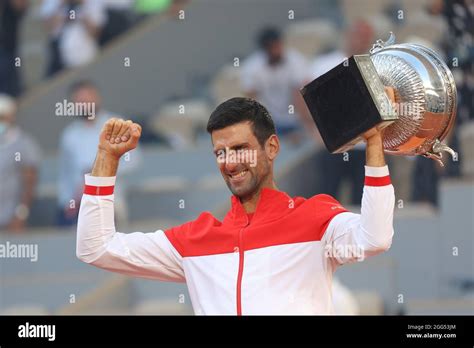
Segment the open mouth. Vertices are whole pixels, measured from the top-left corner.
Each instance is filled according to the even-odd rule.
[[[234,181],[237,181],[242,179],[243,178],[244,178],[248,171],[249,170],[245,169],[237,173],[233,174],[228,174],[229,178]]]

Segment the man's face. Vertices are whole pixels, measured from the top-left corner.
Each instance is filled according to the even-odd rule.
[[[0,115],[0,123],[4,124],[8,126],[12,125],[13,124],[15,119],[15,115],[14,112],[7,112],[9,113],[1,114]]]
[[[11,110],[11,111],[0,114],[0,136],[4,135],[7,131],[15,122],[15,110]]]
[[[347,53],[351,55],[356,54],[364,54],[368,52],[374,41],[374,31],[370,24],[363,21],[359,21],[351,26],[346,34],[347,46]]]
[[[252,124],[249,122],[242,122],[222,129],[213,131],[211,137],[219,169],[227,185],[233,194],[242,199],[251,197],[258,192],[260,187],[265,180],[271,178],[272,172],[272,161],[267,152],[260,145],[252,130]]]
[[[100,108],[101,100],[100,96],[97,90],[93,87],[82,87],[75,91],[72,95],[72,101],[75,103],[85,103],[89,110],[93,110],[94,114],[96,114]],[[94,119],[89,117],[84,117],[85,120]],[[90,115],[79,115],[82,116],[92,116]]]
[[[271,43],[267,46],[265,50],[267,55],[269,64],[272,65],[277,64],[282,60],[284,49],[283,42],[280,40],[276,40]]]

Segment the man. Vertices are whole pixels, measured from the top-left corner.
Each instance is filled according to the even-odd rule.
[[[101,95],[96,85],[92,81],[82,80],[75,82],[70,88],[69,95],[70,101],[82,114],[74,115],[73,120],[64,130],[60,139],[60,144],[58,188],[58,226],[69,226],[77,223],[78,203],[81,197],[84,183],[83,175],[89,172],[96,153],[99,135],[104,124],[113,114],[103,108]],[[128,155],[123,164],[124,168],[127,172],[135,168],[139,161],[138,151],[132,155]],[[120,216],[122,220],[126,219],[126,209],[123,199],[120,199]]]
[[[273,175],[274,162],[279,152],[280,144],[272,119],[266,109],[256,101],[248,98],[232,98],[218,106],[211,115],[207,127],[211,137],[220,172],[233,195],[231,199],[232,207],[221,222],[206,211],[196,219],[163,232],[122,234],[114,230],[114,187],[120,155],[136,147],[141,133],[141,127],[131,121],[112,119],[106,123],[102,132],[94,166],[91,174],[86,176],[86,183],[78,221],[77,256],[81,260],[101,268],[124,274],[166,281],[187,282],[195,314],[332,314],[331,285],[333,272],[339,265],[379,253],[390,248],[393,232],[394,192],[385,163],[381,135],[374,129],[366,133],[367,145],[366,179],[361,215],[348,212],[334,198],[327,195],[317,195],[308,199],[297,197],[292,198],[277,188]],[[246,161],[249,157],[241,154],[256,154],[256,161]]]
[[[262,30],[258,36],[258,42],[259,50],[246,59],[242,66],[241,81],[241,86],[246,96],[257,100],[267,107],[273,117],[278,134],[282,137],[294,137],[303,123],[310,129],[314,128],[303,100],[299,91],[308,80],[307,73],[308,69],[306,60],[301,54],[294,50],[285,48],[281,32],[275,28],[269,27]]]
[[[46,76],[48,77],[52,76],[64,68],[70,68],[83,65],[89,62],[95,57],[98,50],[98,39],[102,29],[107,20],[107,15],[105,6],[103,0],[45,0],[41,5],[39,13],[49,33],[49,62],[47,67]]]
[[[0,230],[4,229],[15,232],[19,232],[23,231],[26,225],[34,195],[37,179],[38,166],[40,158],[39,147],[33,139],[21,129],[15,125],[16,103],[14,99],[8,95],[0,94]]]

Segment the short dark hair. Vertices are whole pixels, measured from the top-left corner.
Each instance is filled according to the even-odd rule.
[[[275,27],[266,27],[260,31],[258,35],[257,40],[258,45],[261,49],[265,49],[271,44],[277,41],[280,41],[282,37],[281,32]]]
[[[263,147],[266,141],[271,135],[276,134],[276,131],[274,123],[270,115],[265,107],[254,99],[241,97],[234,97],[220,104],[211,114],[207,126],[208,133],[212,134],[213,131],[222,129],[229,126],[246,121],[250,121],[252,124],[252,130],[260,145]]]

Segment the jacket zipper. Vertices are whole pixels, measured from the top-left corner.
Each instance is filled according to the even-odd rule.
[[[241,290],[244,262],[244,258],[243,237],[243,232],[245,228],[249,225],[249,221],[247,216],[247,222],[245,226],[246,227],[241,228],[239,232],[239,264],[237,282],[237,294],[236,298],[237,304],[237,315],[240,316],[242,315],[242,309],[241,298],[242,288]]]

